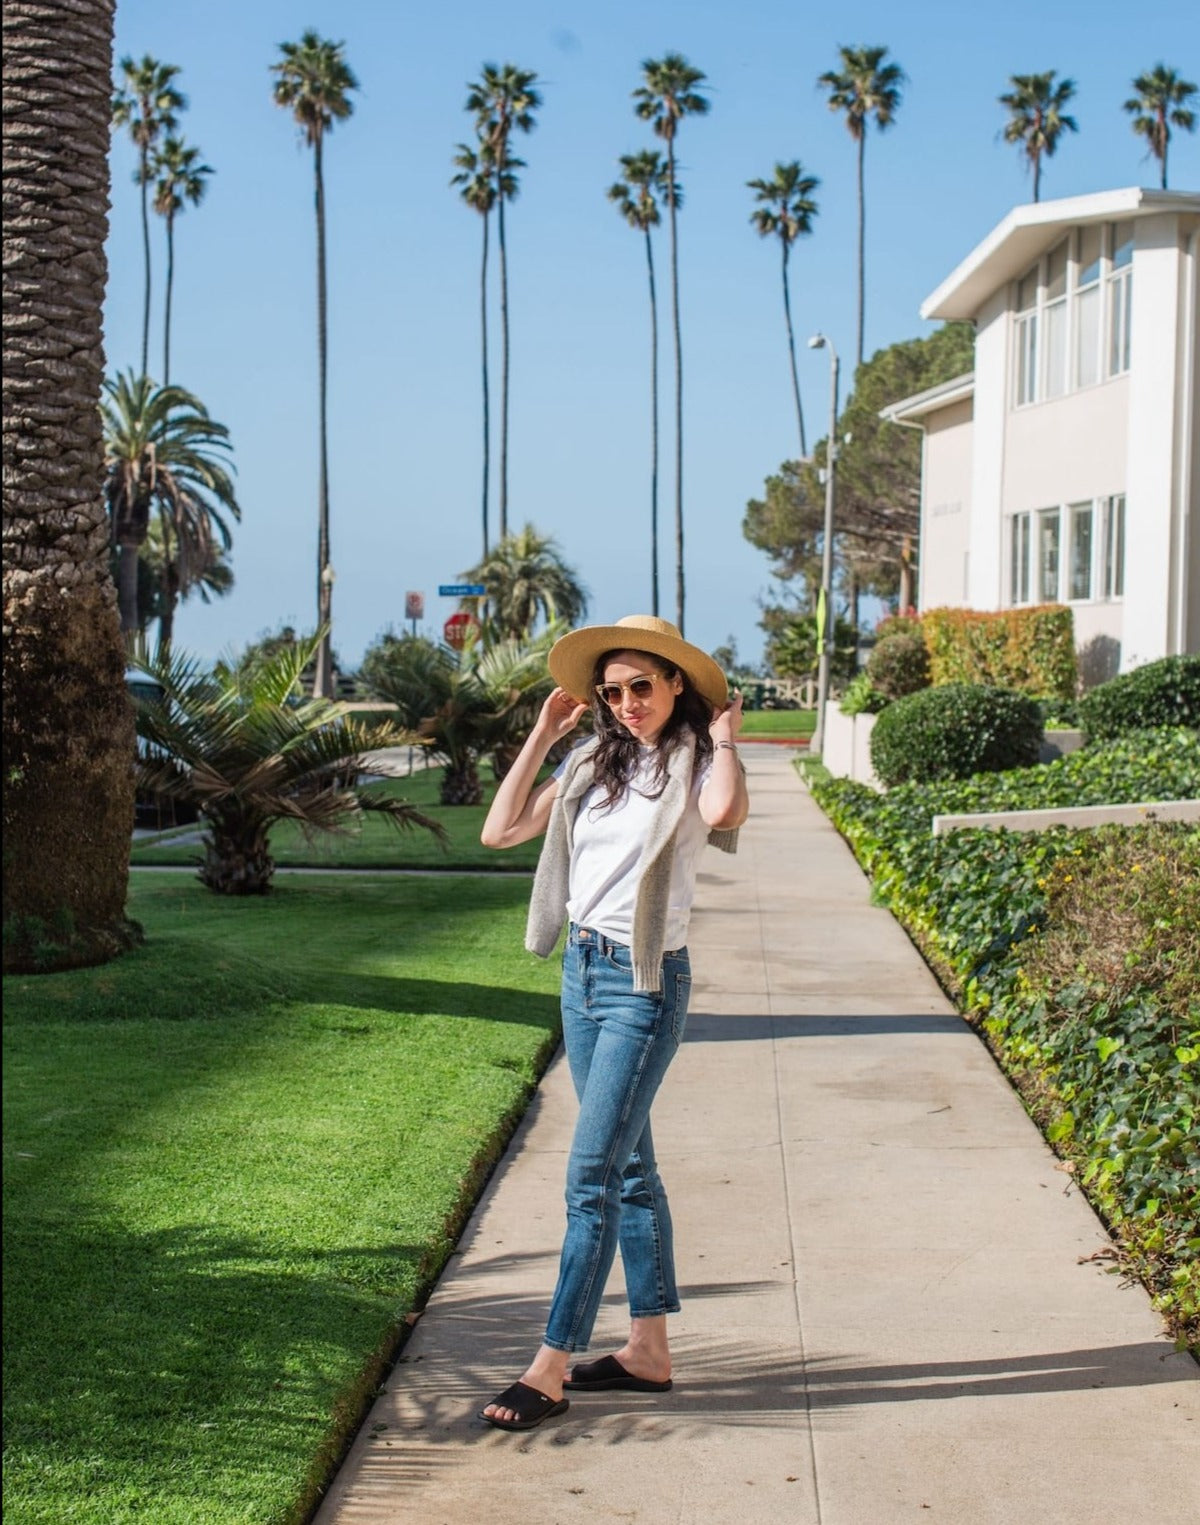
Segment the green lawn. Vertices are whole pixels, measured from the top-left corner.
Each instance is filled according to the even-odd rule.
[[[382,816],[366,817],[360,832],[343,835],[322,835],[308,841],[297,825],[282,822],[271,831],[271,851],[278,865],[287,867],[523,871],[531,872],[536,865],[541,841],[534,841],[500,852],[482,847],[478,837],[496,786],[484,769],[485,805],[445,807],[438,803],[441,768],[419,769],[409,778],[391,780],[377,787],[409,800],[444,824],[450,838],[445,848],[425,830],[400,831]],[[135,865],[185,865],[199,862],[203,851],[196,845],[167,840],[155,845],[134,844],[130,861]]]
[[[755,710],[746,712],[743,718],[742,735],[750,739],[757,736],[779,738],[808,738],[814,733],[816,722],[816,710]]]
[[[135,875],[131,911],[147,928],[146,946],[101,969],[4,980],[6,1508],[12,1521],[80,1525],[255,1525],[301,1519],[395,1346],[398,1327],[442,1264],[455,1231],[557,1039],[557,968],[521,948],[528,884],[516,878],[290,878],[261,901],[218,900],[192,880]]]

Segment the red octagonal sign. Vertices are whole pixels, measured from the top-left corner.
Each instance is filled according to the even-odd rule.
[[[461,649],[479,628],[478,622],[472,614],[461,611],[452,615],[446,620],[443,632],[446,643],[456,649]]]

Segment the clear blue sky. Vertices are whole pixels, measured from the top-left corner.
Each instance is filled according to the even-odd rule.
[[[553,534],[590,589],[592,622],[649,608],[648,312],[643,245],[604,198],[619,156],[653,141],[630,104],[643,59],[678,50],[709,75],[710,115],[684,124],[678,148],[687,205],[680,216],[689,639],[709,648],[734,635],[743,659],[759,660],[758,599],[769,590],[768,563],[740,534],[745,503],[797,448],[784,339],[777,247],[753,233],[746,182],[795,157],[822,180],[816,231],[793,254],[793,305],[799,341],[821,328],[853,358],[855,210],[853,143],[814,82],[844,44],[885,44],[910,77],[896,126],[867,142],[867,351],[926,332],[919,303],[1030,188],[1018,151],[999,140],[1007,75],[1055,68],[1076,80],[1079,134],[1065,140],[1043,175],[1043,199],[1158,181],[1120,106],[1133,75],[1162,61],[1200,79],[1200,21],[1191,5],[1132,10],[1124,0],[971,6],[940,0],[811,6],[774,0],[614,0],[588,6],[533,0],[436,6],[368,0],[210,0],[204,5],[118,0],[116,51],[178,63],[190,105],[181,127],[215,171],[205,203],[179,218],[171,379],[192,389],[232,431],[244,517],[234,544],[235,592],[222,602],[181,608],[176,640],[209,657],[286,621],[307,629],[314,623],[317,502],[315,252],[311,157],[289,116],[272,103],[269,64],[308,26],[341,41],[361,84],[353,116],[328,139],[330,452],[335,645],[347,667],[389,623],[402,628],[405,591],[425,591],[429,634],[454,607],[435,593],[479,557],[479,220],[448,186],[453,144],[471,136],[464,89],[485,60],[536,69],[545,98],[536,131],[517,145],[528,166],[508,221],[512,355],[509,519]],[[133,149],[124,135],[115,142],[106,345],[110,371],[138,363],[143,265]],[[672,616],[671,353],[663,346],[662,613]],[[801,381],[811,439],[826,432],[829,361],[803,348]],[[1200,187],[1200,135],[1174,138],[1171,187]],[[157,225],[152,374],[161,353],[162,225]]]

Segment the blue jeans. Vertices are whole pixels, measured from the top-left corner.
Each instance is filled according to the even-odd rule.
[[[562,1011],[567,1056],[580,1108],[568,1166],[566,1190],[567,1226],[545,1339],[547,1346],[566,1352],[587,1348],[619,1239],[631,1317],[649,1317],[679,1311],[669,1207],[655,1161],[649,1116],[654,1097],[682,1038],[690,989],[690,967],[686,948],[664,955],[661,992],[634,992],[630,949],[593,931],[571,925],[563,958]]]

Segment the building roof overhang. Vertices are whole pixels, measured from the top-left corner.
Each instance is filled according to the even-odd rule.
[[[946,407],[972,397],[974,390],[974,373],[970,372],[891,404],[880,410],[879,416],[887,421],[895,423],[911,423]]]
[[[1014,208],[921,305],[921,316],[926,319],[970,320],[999,288],[1021,275],[1068,227],[1091,223],[1122,220],[1164,212],[1200,216],[1200,193],[1131,188],[1023,205]]]

